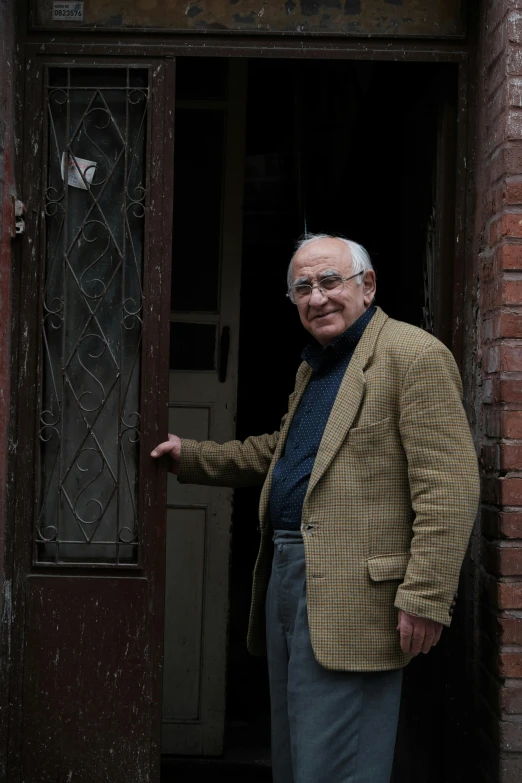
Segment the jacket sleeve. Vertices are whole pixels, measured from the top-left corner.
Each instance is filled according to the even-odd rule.
[[[182,438],[181,453],[181,468],[178,478],[181,483],[188,483],[230,487],[234,488],[259,485],[263,484],[279,439],[279,430],[271,434],[249,437],[243,442],[236,440],[221,444],[209,441],[199,442]],[[286,414],[281,423],[282,430]]]
[[[477,511],[479,499],[479,475],[476,455],[468,423],[462,404],[462,387],[460,377],[452,355],[441,343],[428,348],[410,365],[402,386],[399,424],[402,442],[407,457],[409,483],[414,514],[411,554],[404,580],[397,590],[395,604],[396,608],[448,625],[451,621],[450,607],[458,585],[460,571]]]

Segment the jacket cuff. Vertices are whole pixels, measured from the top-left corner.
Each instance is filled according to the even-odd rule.
[[[198,441],[189,439],[181,439],[180,471],[178,475],[178,482],[185,484],[190,483],[195,484],[200,483],[198,480],[201,474],[198,463],[198,455],[197,453]]]
[[[397,591],[394,604],[396,608],[417,616],[437,622],[449,627],[451,623],[455,601],[451,604],[442,603],[428,600],[410,593],[403,591],[400,586]]]

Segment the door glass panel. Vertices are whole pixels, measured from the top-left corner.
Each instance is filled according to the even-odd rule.
[[[45,204],[46,256],[41,308],[40,475],[36,557],[38,562],[136,564],[139,539],[137,505],[140,404],[140,354],[143,302],[142,275],[146,202],[146,133],[149,96],[147,68],[77,68],[55,67],[48,71],[47,110],[47,154]]]
[[[217,329],[216,325],[211,324],[172,323],[170,333],[170,370],[201,370],[212,371],[216,369],[216,339]]]
[[[198,109],[177,108],[176,113],[175,181],[173,236],[172,311],[217,311],[218,307],[220,254],[221,250],[221,221],[223,180],[225,111],[221,109]]]

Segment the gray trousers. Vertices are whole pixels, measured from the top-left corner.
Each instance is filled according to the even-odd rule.
[[[327,670],[316,661],[311,645],[307,614],[304,547],[300,531],[274,533],[274,558],[266,605],[268,666],[269,670],[272,728],[272,770],[274,783],[390,783],[402,683],[402,669],[382,672],[351,672]]]

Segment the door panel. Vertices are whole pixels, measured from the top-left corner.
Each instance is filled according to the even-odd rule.
[[[150,702],[154,657],[149,635],[148,587],[146,579],[132,578],[69,577],[64,591],[64,577],[30,575],[27,580],[24,685],[24,712],[22,758],[22,781],[108,780],[137,781],[146,769],[151,781]],[[118,760],[117,774],[114,761],[115,756]]]
[[[23,248],[21,294],[25,304],[20,321],[19,442],[17,473],[32,490],[17,498],[14,605],[19,622],[14,625],[13,646],[20,654],[13,666],[9,780],[39,783],[60,781],[158,781],[163,614],[166,475],[164,467],[153,465],[148,455],[166,424],[171,225],[169,219],[172,188],[173,111],[167,106],[174,93],[173,61],[41,57],[30,47],[27,65],[27,122],[24,155],[33,175],[25,180],[23,199],[29,211]]]
[[[169,396],[169,431],[188,438],[224,442],[234,437],[237,376],[246,75],[244,62],[229,61],[228,87],[219,98],[204,99],[187,91],[177,108],[176,195],[174,205],[174,239],[170,385]],[[163,752],[180,754],[217,755],[222,752],[225,712],[226,650],[228,614],[228,585],[232,492],[228,489],[180,485],[174,476],[168,476],[167,579],[165,618],[165,658],[163,728]],[[190,606],[180,606],[180,596],[187,597]]]

